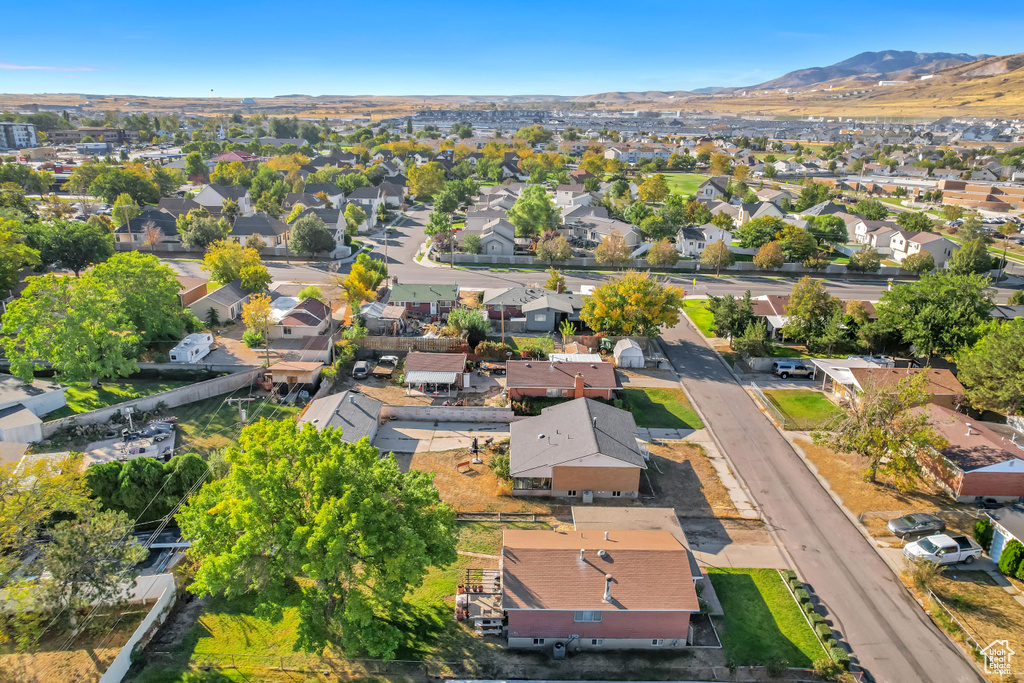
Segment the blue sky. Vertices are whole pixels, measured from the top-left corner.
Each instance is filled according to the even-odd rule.
[[[4,29],[0,45],[0,93],[66,92],[182,96],[258,97],[297,93],[313,95],[555,94],[578,95],[614,90],[668,90],[756,84],[799,68],[828,65],[864,51],[889,49],[1000,54],[1024,52],[1024,3],[1006,0],[974,2],[863,0],[854,3],[796,2],[631,1],[470,3],[393,0],[389,2],[198,2],[190,0],[172,3],[55,0],[42,9],[33,3],[13,2],[3,9]]]

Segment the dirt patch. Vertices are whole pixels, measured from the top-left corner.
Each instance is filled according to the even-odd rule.
[[[733,504],[726,488],[721,482],[703,447],[697,444],[682,442],[674,442],[666,444],[649,444],[651,456],[646,473],[654,489],[654,500],[644,504],[673,507],[677,515],[684,517],[719,517],[738,518],[739,514]]]
[[[511,483],[501,482],[488,465],[494,455],[494,451],[484,451],[480,454],[483,464],[471,464],[456,470],[456,464],[472,460],[472,454],[466,449],[439,452],[419,453],[412,455],[410,469],[435,473],[434,484],[439,490],[441,499],[452,505],[457,511],[528,512],[550,515],[553,509],[548,498],[516,497],[512,495]]]
[[[98,627],[95,633],[91,632],[78,636],[65,648],[67,632],[48,632],[34,648],[32,654],[0,654],[0,683],[87,683],[98,681],[136,629],[148,612],[147,608],[133,606],[129,610],[122,612],[115,625],[116,613],[108,616],[98,615],[93,621]]]
[[[720,547],[731,544],[740,545],[759,545],[770,546],[774,544],[763,523],[759,520],[703,518],[681,518],[680,523],[684,530],[687,540],[694,549],[700,550],[702,546],[711,546]]]

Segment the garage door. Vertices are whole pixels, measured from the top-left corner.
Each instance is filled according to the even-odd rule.
[[[993,530],[993,538],[991,548],[989,555],[994,561],[998,563],[1002,550],[1006,543],[1007,539],[996,526]]]

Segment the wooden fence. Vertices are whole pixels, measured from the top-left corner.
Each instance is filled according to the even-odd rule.
[[[469,352],[464,340],[458,338],[440,337],[436,338],[418,337],[372,336],[366,336],[356,342],[361,348],[366,349],[386,351],[403,351],[454,352],[462,351]]]

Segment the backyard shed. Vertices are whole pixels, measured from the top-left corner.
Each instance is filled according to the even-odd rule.
[[[644,368],[644,355],[642,350],[638,343],[631,339],[622,339],[616,343],[613,353],[616,365],[623,368]]]

